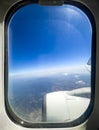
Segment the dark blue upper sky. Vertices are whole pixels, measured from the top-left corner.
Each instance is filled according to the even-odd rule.
[[[86,65],[88,61],[88,60],[91,56],[91,41],[92,29],[90,23],[90,22],[85,14],[79,9],[70,5],[58,6],[52,7],[54,6],[42,6],[35,4],[31,5],[29,5],[22,8],[17,11],[13,16],[9,23],[8,29],[8,33],[9,55],[9,68],[11,72],[13,72],[19,70],[31,68],[36,69],[40,69],[67,66]]]

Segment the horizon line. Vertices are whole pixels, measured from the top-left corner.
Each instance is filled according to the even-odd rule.
[[[9,72],[9,76],[12,77],[12,76],[15,77],[19,77],[17,76],[22,77],[20,76],[27,77],[33,77],[31,76],[35,77],[42,76],[47,76],[54,75],[58,73],[61,73],[65,75],[72,74],[72,73],[85,74],[89,73],[89,71],[88,71],[86,66],[73,66],[71,67],[69,66],[67,67],[52,68],[46,69],[47,68],[43,69],[25,69],[21,70],[23,69],[17,71],[17,70],[13,72]]]

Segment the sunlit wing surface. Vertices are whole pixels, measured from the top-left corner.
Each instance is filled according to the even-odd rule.
[[[73,120],[78,118],[85,112],[88,107],[90,100],[89,95],[90,97],[90,88],[88,87],[84,88],[76,89],[75,90],[69,91],[59,91],[46,94],[45,99],[45,120],[48,122],[68,122],[73,121]],[[77,109],[78,108],[80,109]]]

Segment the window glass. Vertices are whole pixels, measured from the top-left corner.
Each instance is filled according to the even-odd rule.
[[[13,15],[10,20],[8,24],[7,37],[8,35],[8,103],[12,112],[18,117],[22,120],[31,123],[45,122],[48,123],[61,123],[71,122],[77,119],[84,114],[88,107],[90,102],[91,94],[91,61],[92,27],[90,21],[85,13],[78,8],[74,6],[69,4],[60,6],[43,6],[36,4],[29,4],[17,10]]]

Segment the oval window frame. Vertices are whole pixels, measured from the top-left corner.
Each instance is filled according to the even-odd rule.
[[[7,114],[12,121],[16,124],[18,124],[25,127],[30,128],[62,128],[73,127],[85,122],[89,117],[90,116],[94,106],[95,92],[95,80],[96,62],[96,26],[94,16],[88,7],[86,6],[82,3],[77,1],[69,0],[64,0],[64,4],[67,4],[72,5],[78,8],[84,12],[90,21],[92,28],[92,44],[91,55],[92,53],[91,62],[91,94],[91,100],[89,106],[83,115],[81,116],[77,119],[71,122],[65,123],[34,123],[30,123],[22,120],[12,111],[8,101],[8,39],[7,34],[8,24],[11,18],[16,11],[22,7],[26,5],[33,4],[39,4],[39,1],[37,0],[32,1],[26,0],[25,1],[21,1],[14,4],[8,11],[5,17],[4,22],[4,95],[5,109],[7,113]]]

